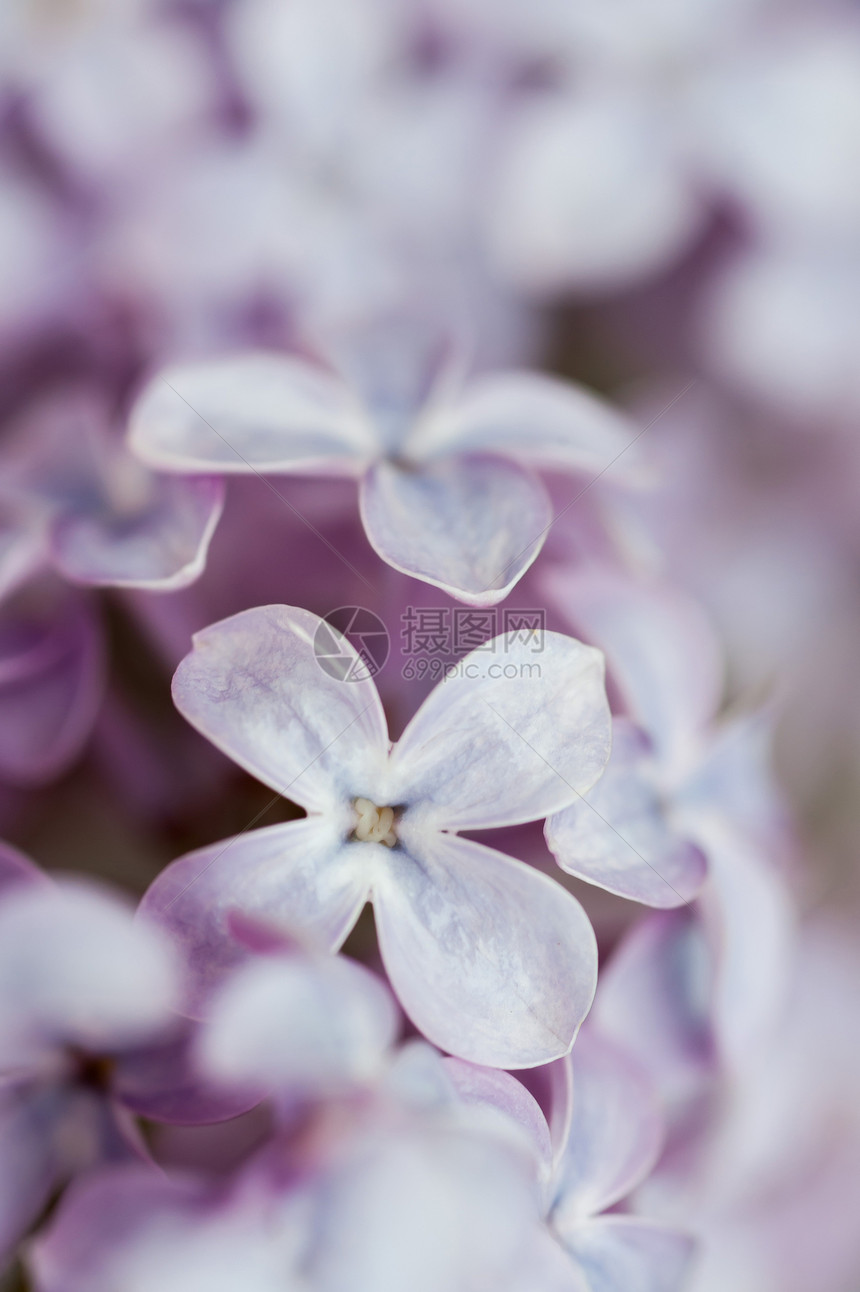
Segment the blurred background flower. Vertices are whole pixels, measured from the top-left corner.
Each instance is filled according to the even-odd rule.
[[[498,539],[500,604],[605,650],[617,745],[605,781],[548,827],[518,825],[483,840],[554,877],[586,907],[601,954],[595,1025],[649,1074],[664,1108],[668,1137],[653,1173],[622,1204],[699,1238],[688,1286],[698,1292],[855,1292],[860,1285],[856,991],[860,881],[860,582],[860,20],[847,0],[95,0],[6,0],[0,13],[0,836],[50,872],[76,872],[136,900],[173,859],[250,828],[297,820],[299,804],[272,794],[194,732],[170,703],[170,677],[199,629],[254,606],[365,607],[383,620],[392,648],[375,681],[396,739],[449,664],[501,631],[500,620],[472,622],[467,646],[448,633],[481,598],[473,573]],[[204,1128],[139,1108],[145,1152],[172,1175],[164,1194],[122,1166],[116,1214],[144,1206],[121,1253],[100,1247],[96,1224],[109,1177],[85,1180],[25,1271],[14,1257],[0,1289],[170,1286],[151,1250],[169,1215],[178,1287],[195,1265],[262,1290],[294,1287],[296,1250],[260,1236],[305,1232],[284,1199],[354,1227],[314,1275],[326,1289],[353,1268],[353,1286],[385,1289],[356,1181],[364,1169],[382,1207],[400,1171],[415,1187],[403,1200],[404,1228],[416,1233],[421,1202],[490,1178],[473,1143],[426,1153],[429,1114],[385,1090],[375,1103],[378,1133],[344,1130],[336,1162],[320,1150],[294,1198],[260,1146],[280,1142],[270,1103]],[[401,533],[383,535],[349,482],[248,454],[262,414],[243,397],[242,477],[204,451],[190,465],[143,452],[128,423],[165,368],[209,372],[263,349],[302,374],[394,317],[456,339],[474,391],[493,391],[470,440],[443,439],[448,514],[442,516],[389,425],[393,390],[426,440],[430,388],[407,389],[404,334],[396,328],[381,361],[368,345],[358,386],[399,483]],[[448,1287],[473,1292],[509,1265],[512,1289],[580,1287],[534,1237],[541,1215],[500,1237],[531,1187],[508,1145],[492,1141],[496,1202],[476,1212],[475,1243],[440,1209],[438,1230],[457,1258],[431,1266]],[[596,418],[587,446],[559,455],[540,390]],[[0,1217],[0,1232],[18,1234],[70,1170],[62,1153],[37,1172],[27,1216]],[[26,928],[10,904],[27,863],[3,853],[0,924]],[[224,407],[218,391],[182,414],[203,444]],[[344,952],[380,969],[372,922],[362,915]],[[674,868],[670,904],[636,866],[629,849]],[[419,614],[435,625],[415,665],[403,628]],[[437,564],[447,543],[472,562],[443,578]],[[519,1074],[549,1117],[546,1076]],[[57,1066],[68,1078],[68,1039],[58,1023]],[[437,532],[415,558],[410,527]],[[3,1083],[20,1066],[13,1046],[0,1059]],[[286,1156],[303,1162],[305,1123]],[[253,951],[274,933],[243,929]],[[289,429],[318,439],[321,418]],[[389,1275],[417,1279],[420,1258]],[[331,1117],[354,1118],[350,1095]]]

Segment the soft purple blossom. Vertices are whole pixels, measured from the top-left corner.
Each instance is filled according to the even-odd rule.
[[[193,1074],[188,1056],[189,1025],[176,1014],[182,991],[180,967],[173,948],[160,929],[134,918],[131,908],[113,895],[78,881],[48,882],[18,854],[3,850],[4,885],[0,899],[0,1135],[3,1145],[0,1179],[0,1247],[7,1253],[37,1216],[54,1189],[100,1161],[147,1156],[132,1116],[134,1112],[165,1121],[219,1120],[248,1107],[230,1093],[218,1093]]]
[[[577,876],[649,905],[669,907],[685,904],[701,887],[707,875],[702,820],[721,806],[709,778],[709,760],[718,743],[713,724],[722,693],[722,663],[715,638],[698,606],[664,587],[634,581],[604,569],[548,573],[544,584],[570,621],[606,652],[612,677],[623,698],[626,713],[614,719],[613,755],[604,777],[592,792],[546,822],[547,843],[562,867]],[[742,759],[746,751],[739,736],[735,753]]]
[[[232,1288],[238,1279],[249,1292],[282,1292],[286,1289],[338,1292],[347,1285],[359,1292],[398,1292],[407,1286],[421,1292],[473,1292],[489,1286],[504,1292],[531,1292],[538,1285],[562,1292],[558,1265],[536,1242],[533,1164],[518,1130],[464,1108],[434,1053],[409,1047],[359,1106],[334,1108],[304,1140],[271,1144],[225,1189],[214,1190],[191,1181],[167,1181],[139,1168],[112,1169],[71,1190],[46,1234],[34,1245],[31,1263],[38,1292],[102,1292],[119,1284],[136,1292]]]
[[[514,634],[495,640],[496,671],[487,665],[494,655],[476,651],[433,692],[392,749],[377,691],[348,642],[343,641],[344,669],[340,677],[323,668],[313,648],[322,621],[302,609],[269,607],[246,612],[201,632],[174,680],[174,699],[185,717],[252,775],[307,808],[308,818],[251,832],[182,857],[160,876],[144,899],[144,909],[172,929],[203,986],[238,957],[226,920],[233,910],[314,934],[334,948],[342,943],[368,899],[373,902],[382,957],[396,994],[412,1020],[435,1043],[460,1055],[491,1064],[527,1067],[552,1059],[569,1049],[593,993],[595,967],[593,934],[577,902],[545,876],[456,833],[537,819],[569,803],[598,779],[608,753],[609,731],[600,655],[570,638],[548,632],[539,657]]]
[[[572,1054],[561,1061],[552,1107],[559,1115],[548,1124],[532,1096],[511,1075],[478,1068],[450,1059],[447,1067],[461,1096],[469,1106],[494,1109],[516,1122],[533,1148],[544,1222],[550,1234],[567,1253],[573,1266],[570,1288],[587,1292],[628,1292],[632,1287],[647,1292],[674,1292],[685,1287],[695,1245],[689,1235],[649,1220],[617,1211],[617,1207],[653,1170],[663,1142],[662,1114],[657,1094],[645,1072],[621,1049],[587,1029],[581,1034]]]
[[[537,556],[552,518],[550,500],[532,468],[546,467],[590,475],[598,474],[630,447],[636,435],[622,416],[585,390],[542,374],[516,371],[477,376],[465,385],[456,360],[439,334],[408,317],[360,326],[329,341],[329,367],[298,356],[258,352],[172,368],[152,380],[131,414],[130,445],[142,460],[161,471],[184,472],[343,474],[360,477],[360,508],[367,536],[378,554],[394,567],[475,605],[502,601]],[[635,454],[626,455],[620,470],[635,470]]]
[[[83,387],[68,389],[33,406],[10,428],[0,484],[0,501],[10,516],[5,558],[0,548],[0,579],[5,565],[9,571],[3,582],[21,581],[36,563],[51,567],[73,583],[170,591],[192,582],[204,568],[208,546],[223,505],[223,483],[210,477],[180,479],[148,471],[127,450],[112,424],[105,396]],[[27,543],[32,554],[28,563],[18,551]]]

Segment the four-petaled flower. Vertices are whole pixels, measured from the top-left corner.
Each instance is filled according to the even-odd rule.
[[[250,610],[203,630],[176,674],[173,697],[186,718],[248,772],[307,809],[307,818],[249,832],[182,857],[160,875],[143,900],[143,909],[169,927],[184,946],[200,992],[244,952],[229,932],[236,913],[316,935],[334,948],[341,945],[368,899],[373,903],[382,959],[401,1005],[425,1035],[446,1050],[488,1065],[528,1068],[567,1053],[593,997],[597,954],[591,926],[577,901],[544,874],[456,833],[537,820],[571,803],[599,778],[609,753],[610,725],[601,653],[561,634],[547,633],[539,667],[515,633],[495,639],[492,650],[469,655],[426,701],[392,748],[379,696],[370,679],[344,683],[323,670],[313,652],[320,619],[306,610],[275,606]]]
[[[536,372],[514,371],[477,377],[464,385],[458,365],[434,333],[401,321],[376,323],[328,341],[328,367],[294,355],[257,353],[176,367],[155,378],[131,413],[130,447],[148,464],[165,472],[236,472],[356,475],[361,478],[360,507],[366,534],[379,556],[396,568],[475,605],[502,601],[537,556],[553,519],[550,500],[533,467],[597,475],[624,455],[618,471],[636,475],[635,433],[623,416],[580,387]]]

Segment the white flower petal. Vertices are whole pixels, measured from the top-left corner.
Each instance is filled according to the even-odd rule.
[[[549,500],[542,483],[523,468],[500,457],[447,457],[411,470],[383,461],[370,470],[361,485],[361,513],[367,536],[377,553],[396,569],[438,587],[457,599],[476,605],[492,605],[504,599],[538,555],[553,517]]]
[[[610,716],[603,683],[603,658],[600,652],[560,633],[538,631],[534,637],[515,632],[499,637],[464,658],[423,704],[392,753],[393,801],[409,805],[411,816],[450,829],[478,829],[534,820],[565,807],[591,788],[607,762],[611,738]]]
[[[259,780],[311,811],[330,810],[352,796],[374,797],[389,745],[385,720],[376,687],[365,674],[342,681],[332,661],[320,657],[330,644],[330,633],[323,621],[309,611],[281,606],[253,608],[207,628],[194,636],[194,650],[180,664],[173,683],[174,700],[181,713],[220,749]],[[347,668],[361,669],[361,660],[346,639],[337,639]]]
[[[414,1023],[435,1044],[461,1058],[487,1066],[519,1068],[541,1065],[567,1052],[591,1003],[596,980],[596,949],[592,929],[581,907],[568,893],[543,874],[477,843],[441,834],[407,840],[403,848],[393,850],[374,882],[373,900],[382,959],[399,1000]]]
[[[320,470],[353,473],[376,454],[370,429],[364,424],[346,387],[338,378],[298,358],[266,353],[251,354],[168,369],[149,383],[131,413],[129,442],[133,451],[149,465],[169,471],[198,473],[215,472],[283,472]]]

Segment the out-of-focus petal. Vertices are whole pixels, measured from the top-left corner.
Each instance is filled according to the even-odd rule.
[[[543,1292],[592,1292],[583,1272],[556,1240],[543,1223],[535,1226],[534,1239],[520,1264],[510,1271],[510,1280],[503,1285],[503,1292],[535,1292],[536,1288]]]
[[[604,568],[593,568],[573,571],[551,570],[545,577],[546,589],[567,619],[591,641],[605,652],[608,666],[633,716],[655,742],[657,753],[669,776],[686,770],[691,755],[697,750],[702,728],[712,719],[722,697],[723,669],[717,641],[698,604],[664,585],[647,585]]]
[[[751,837],[772,842],[786,831],[786,810],[775,779],[772,755],[773,734],[777,713],[776,708],[766,708],[737,713],[721,722],[715,729],[701,762],[678,794],[678,803],[683,813],[707,813],[715,809]]]
[[[789,970],[795,931],[795,913],[784,881],[767,856],[740,833],[715,815],[700,826],[700,837],[710,859],[711,882],[702,895],[702,908],[713,949],[714,965],[712,1012],[715,1035],[723,1056],[732,1064],[743,1066],[765,1045],[788,1002]]]
[[[23,854],[8,844],[0,841],[0,894],[8,889],[22,885],[43,884],[48,882],[47,877],[38,867]]]
[[[336,368],[360,398],[368,420],[372,421],[378,443],[389,455],[396,457],[402,452],[411,457],[414,426],[428,419],[430,406],[455,382],[463,363],[455,340],[422,303],[422,308],[360,315],[347,324],[326,329],[320,344]]]
[[[525,1068],[545,1063],[567,1052],[591,1003],[596,979],[596,949],[592,929],[578,902],[545,875],[477,843],[443,834],[423,836],[414,830],[378,872],[372,893],[381,953],[396,995],[415,1025],[435,1044],[458,1057],[491,1067]]]
[[[192,1056],[198,1024],[184,1020],[180,1032],[164,1042],[125,1051],[117,1059],[111,1082],[112,1096],[124,1110],[152,1121],[185,1126],[211,1124],[227,1120],[247,1111],[259,1101],[256,1092],[230,1090],[201,1076]]]
[[[860,30],[847,9],[844,18],[837,9],[821,22],[821,13],[799,10],[801,21],[767,24],[757,40],[747,41],[730,60],[720,60],[712,74],[696,81],[695,107],[701,115],[695,140],[714,179],[738,199],[765,231],[786,231],[813,237],[855,233],[860,215],[856,171],[860,158]]]
[[[444,452],[477,453],[501,453],[535,466],[594,474],[603,472],[615,458],[619,459],[612,479],[636,479],[643,471],[636,447],[637,427],[619,412],[582,387],[539,372],[513,371],[475,378],[451,406],[435,417],[427,417],[408,445],[410,452],[425,457]]]
[[[664,808],[635,728],[619,717],[613,723],[613,749],[607,769],[588,794],[547,820],[545,832],[547,844],[564,871],[619,895],[652,906],[667,908],[682,905],[694,896],[706,879],[707,861],[699,846],[677,834],[667,819]]]
[[[88,737],[103,694],[103,652],[100,634],[88,602],[70,595],[52,606],[30,613],[13,606],[5,606],[0,627],[0,777],[22,784],[41,783],[59,774],[74,761]]]
[[[189,853],[171,864],[155,879],[142,900],[141,911],[165,927],[181,948],[192,978],[188,1008],[195,1010],[226,971],[246,958],[248,950],[230,931],[230,915],[237,913],[310,937],[334,949],[344,940],[369,895],[371,845],[343,845],[339,831],[332,825],[312,818],[255,830]]]
[[[523,468],[500,457],[451,457],[436,460],[415,469],[383,461],[372,468],[362,482],[360,500],[362,517],[367,535],[376,552],[394,568],[439,588],[462,601],[477,605],[491,605],[503,600],[537,557],[552,519],[551,504],[542,483]]]
[[[153,379],[140,396],[130,418],[130,447],[145,463],[164,470],[194,473],[324,471],[353,473],[377,453],[372,432],[347,388],[337,377],[298,358],[262,353],[253,354],[168,369]]]
[[[720,271],[705,297],[701,327],[702,347],[710,370],[741,390],[767,402],[791,420],[817,418],[825,414],[840,418],[860,407],[856,340],[860,323],[860,270],[854,239],[770,238],[746,249]]]
[[[180,712],[209,740],[258,779],[311,811],[330,809],[346,797],[363,796],[373,798],[388,746],[386,723],[376,687],[366,675],[342,679],[323,656],[331,634],[324,622],[307,610],[270,605],[245,611],[194,634],[194,650],[181,663],[174,678],[173,697]],[[338,641],[345,663],[354,671],[362,668],[358,655],[345,637]]]
[[[626,95],[614,84],[610,94],[583,88],[575,95],[538,99],[524,109],[509,134],[508,148],[489,210],[489,235],[498,265],[515,282],[528,289],[555,293],[571,285],[601,287],[613,285],[662,267],[689,244],[703,221],[704,207],[687,174],[673,138],[674,127],[667,113],[653,109],[641,95]]]
[[[604,686],[602,653],[559,633],[538,631],[524,641],[522,632],[499,636],[464,658],[423,704],[393,750],[391,764],[393,802],[415,805],[411,817],[449,829],[476,829],[508,825],[538,819],[564,807],[591,788],[606,764],[611,743],[611,724]]]
[[[11,1087],[0,1092],[0,1261],[6,1258],[35,1219],[48,1199],[57,1174],[57,1163],[53,1143],[56,1103],[50,1096],[43,1098],[35,1097],[30,1090]]]
[[[50,552],[54,565],[66,577],[78,583],[168,591],[187,586],[203,572],[210,541],[222,511],[224,499],[224,482],[206,477],[185,479],[163,476],[153,481],[154,499],[140,511],[92,513],[62,513],[51,527]]]
[[[635,925],[602,969],[593,1021],[600,1031],[631,1052],[652,1077],[667,1100],[682,1099],[710,1073],[714,1058],[710,1011],[713,957],[699,919],[691,908],[655,914]]]
[[[579,1037],[571,1058],[573,1069],[573,1114],[567,1147],[561,1165],[553,1216],[555,1227],[564,1238],[584,1217],[594,1215],[625,1197],[651,1171],[663,1142],[663,1121],[655,1088],[641,1067],[621,1049],[587,1028]]]
[[[490,1125],[487,1114],[500,1117],[506,1131],[509,1127],[515,1130],[518,1141],[526,1146],[534,1161],[536,1177],[543,1187],[548,1186],[552,1170],[553,1149],[548,1125],[538,1103],[521,1082],[505,1071],[484,1067],[453,1058],[444,1060],[446,1071],[453,1083],[459,1097],[468,1108],[476,1111],[479,1117],[478,1125]]]
[[[466,1292],[471,1289],[508,1289],[511,1272],[520,1267],[533,1243],[535,1221],[533,1184],[518,1155],[495,1139],[436,1124],[400,1127],[397,1134],[367,1133],[325,1185],[324,1204],[314,1218],[315,1252],[310,1281],[319,1292],[404,1292]]]
[[[80,883],[65,881],[48,886],[29,886],[10,892],[0,905],[0,1052],[24,1060],[31,1054],[38,1055],[44,1047],[66,1043],[97,1054],[120,1048],[160,1031],[169,1021],[179,998],[178,963],[162,931],[134,920],[132,911],[114,895]]]
[[[13,593],[34,572],[45,559],[45,540],[39,526],[18,522],[13,518],[5,522],[0,518],[0,600]]]
[[[253,1236],[246,1232],[243,1253],[230,1227],[230,1207],[214,1208],[202,1186],[186,1179],[167,1179],[156,1170],[134,1166],[105,1169],[71,1186],[50,1223],[33,1244],[28,1257],[39,1292],[107,1292],[119,1286],[137,1292],[178,1292],[180,1288],[216,1290],[236,1285],[236,1281],[273,1292],[275,1284],[252,1283],[255,1261]],[[238,1272],[240,1251],[244,1260],[246,1279]]]
[[[589,1221],[579,1227],[564,1242],[586,1276],[590,1292],[682,1292],[688,1285],[687,1281],[695,1251],[695,1242],[689,1235],[647,1221],[625,1216],[608,1216]]]
[[[215,1081],[234,1088],[256,1088],[283,1097],[323,1099],[376,1076],[398,1030],[398,1015],[393,999],[381,980],[361,965],[344,957],[313,955],[285,955],[254,958],[235,972],[213,998],[197,1044],[199,1068]]]

